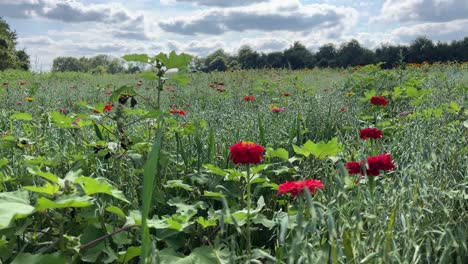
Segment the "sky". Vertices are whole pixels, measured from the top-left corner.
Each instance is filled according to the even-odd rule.
[[[309,0],[123,0],[114,1],[93,0],[0,0],[0,14],[18,34],[18,48],[25,49],[30,56],[33,69],[46,71],[50,69],[53,59],[60,56],[70,56],[77,57],[104,54],[117,57],[132,53],[145,53],[151,55],[172,50],[189,53],[198,56],[205,56],[220,48],[234,55],[242,45],[248,45],[260,52],[281,51],[298,41],[313,51],[322,45],[329,43],[339,44],[354,39],[358,40],[364,47],[375,48],[383,43],[394,44],[407,44],[419,36],[425,36],[435,41],[444,41],[458,40],[468,36],[468,0],[327,0],[323,1]]]

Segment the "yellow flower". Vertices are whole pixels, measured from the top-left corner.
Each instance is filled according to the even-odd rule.
[[[351,97],[355,95],[355,93],[351,91],[350,91],[346,93],[346,97]]]
[[[31,101],[36,100],[32,97],[25,97],[24,100],[31,102]]]

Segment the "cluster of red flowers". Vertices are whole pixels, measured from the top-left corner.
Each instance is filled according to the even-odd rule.
[[[186,114],[187,113],[183,110],[181,109],[173,109],[169,111],[171,114],[177,114],[181,116],[185,116]]]
[[[291,197],[295,197],[299,194],[303,192],[306,187],[310,192],[311,194],[315,194],[317,188],[318,189],[323,189],[324,187],[323,183],[319,180],[316,180],[310,179],[308,180],[303,180],[292,182],[286,181],[286,182],[279,185],[277,194],[279,195],[284,194],[290,193]]]
[[[388,103],[387,99],[385,97],[381,96],[374,96],[372,97],[371,98],[370,103],[374,105],[386,106]]]
[[[240,141],[230,147],[230,160],[235,164],[256,164],[260,163],[263,159],[263,157],[265,150],[262,146],[249,141]]]
[[[253,96],[251,95],[247,95],[245,96],[244,97],[244,101],[247,102],[252,102],[256,100],[257,99]]]
[[[106,102],[105,106],[103,110],[104,114],[105,112],[109,112],[113,110],[112,109],[114,105],[107,102]]]
[[[224,86],[224,82],[216,82],[216,81],[212,83],[208,86],[213,89],[217,87],[218,86]]]
[[[363,169],[364,165],[364,161],[358,162],[347,162],[345,166],[349,174],[358,174],[372,176],[380,176],[380,170],[389,171],[395,168],[392,157],[388,154],[381,154],[376,156],[371,156],[367,158],[367,163],[368,167],[366,169],[366,174]]]
[[[279,113],[285,111],[285,108],[277,107],[278,106],[274,106],[269,108],[271,109],[270,110],[274,113]]]
[[[383,137],[383,135],[382,131],[377,128],[366,128],[361,130],[360,131],[360,138],[366,140],[370,138],[374,139],[378,139]]]

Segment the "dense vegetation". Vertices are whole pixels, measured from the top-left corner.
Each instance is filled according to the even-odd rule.
[[[412,65],[387,71],[371,65],[356,69],[270,70],[245,70],[222,73],[191,73],[188,80],[164,73],[164,67],[155,63],[156,75],[94,75],[83,73],[55,73],[41,74],[13,71],[1,72],[0,165],[0,261],[7,263],[59,263],[70,262],[111,263],[136,263],[141,255],[161,263],[243,263],[250,258],[262,263],[467,263],[467,240],[466,213],[468,113],[466,109],[468,82],[467,64]],[[378,172],[380,176],[364,176],[348,173],[346,162],[359,161],[385,152],[391,155],[395,168]],[[267,149],[264,158],[259,165],[234,165],[230,159],[230,146],[242,140],[252,141]],[[289,181],[319,179],[325,187],[312,194],[304,190],[293,197],[288,194],[278,194],[278,186]],[[382,138],[364,140],[358,135],[362,128],[377,128],[384,133]],[[372,96],[384,96],[379,106],[370,103]],[[130,59],[146,61],[145,57],[134,56]]]
[[[223,71],[227,69],[249,69],[278,68],[299,69],[319,67],[345,68],[352,66],[361,66],[381,62],[383,68],[392,68],[405,63],[414,63],[419,64],[425,62],[431,63],[438,62],[448,62],[453,61],[464,62],[468,61],[468,37],[458,41],[453,41],[450,43],[439,42],[435,44],[430,39],[423,37],[419,37],[409,45],[401,45],[383,44],[374,50],[369,49],[361,46],[357,40],[353,40],[343,43],[337,47],[333,44],[327,44],[322,46],[315,52],[309,51],[304,44],[296,42],[286,50],[268,53],[261,53],[254,50],[248,46],[242,46],[236,55],[231,55],[225,52],[221,49],[216,51],[204,58],[197,60],[197,68],[203,71]]]
[[[11,30],[8,24],[0,16],[0,71],[7,69],[18,69],[29,70],[30,66],[29,57],[24,50],[16,50],[17,41],[17,37],[16,32]]]

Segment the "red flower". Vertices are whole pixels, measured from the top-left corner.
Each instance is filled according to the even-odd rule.
[[[215,85],[214,84],[210,84],[209,87],[211,88],[215,88]]]
[[[21,80],[20,85],[27,85],[28,83],[24,81],[22,81]]]
[[[218,82],[217,85],[223,86],[225,84],[222,82]]]
[[[279,113],[285,111],[285,108],[284,108],[273,106],[274,107],[270,107],[270,110],[274,113]]]
[[[100,114],[100,112],[98,110],[94,109],[93,108],[93,113],[96,114]]]
[[[226,90],[225,89],[217,88],[216,90],[219,92],[225,92]]]
[[[283,93],[283,94],[284,97],[288,97],[292,95],[289,93]]]
[[[299,194],[302,193],[305,188],[309,190],[311,194],[315,194],[317,188],[318,189],[323,189],[324,187],[323,183],[319,180],[316,180],[311,179],[307,180],[302,180],[294,182],[290,182],[286,181],[285,183],[279,185],[277,194],[279,195],[289,193],[291,194],[291,197],[295,197]]]
[[[177,114],[181,116],[185,116],[186,114],[187,113],[183,110],[179,109],[173,109],[169,111],[171,114]]]
[[[385,106],[389,103],[388,102],[384,97],[380,96],[373,96],[370,101],[371,104],[376,105]]]
[[[68,113],[66,112],[68,111],[64,108],[60,108],[59,111],[59,113],[64,114]]]
[[[392,157],[388,154],[380,154],[380,155],[368,157],[367,162],[369,167],[368,171],[368,175],[370,175],[377,174],[373,176],[378,176],[379,174],[379,170],[389,171],[394,169],[396,167],[394,166]]]
[[[339,111],[343,112],[346,111],[346,107],[342,106],[339,108]]]
[[[263,159],[263,154],[265,150],[261,145],[258,145],[252,142],[246,141],[240,141],[230,147],[230,160],[232,160],[234,164],[256,164],[260,163]]]
[[[253,96],[246,95],[245,97],[244,95],[244,101],[247,102],[251,102],[255,101],[255,97]]]
[[[108,112],[112,111],[112,109],[114,105],[107,102],[106,103],[106,104],[103,110],[103,112]]]
[[[374,139],[378,139],[383,137],[383,135],[382,131],[376,128],[366,128],[361,130],[360,131],[360,138],[366,140],[370,138]]]
[[[345,165],[345,167],[348,171],[349,174],[360,174],[361,172],[361,163],[359,162],[347,162]]]
[[[380,154],[380,155],[368,157],[367,162],[368,167],[365,173],[369,176],[380,176],[380,170],[389,171],[394,169],[395,165],[393,164],[393,160],[389,154]],[[358,174],[365,175],[361,169],[361,165],[363,165],[363,162],[347,162],[345,166],[349,174]]]

